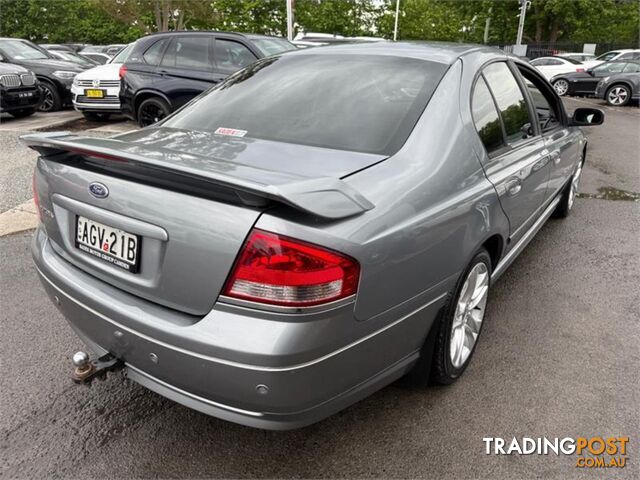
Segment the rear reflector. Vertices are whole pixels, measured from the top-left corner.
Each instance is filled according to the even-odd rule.
[[[253,230],[243,248],[224,289],[224,295],[235,298],[276,305],[289,306],[312,306],[334,301],[356,294],[359,276],[359,264],[355,260],[341,254],[304,242],[261,230]]]

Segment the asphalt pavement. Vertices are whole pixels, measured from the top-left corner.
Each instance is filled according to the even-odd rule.
[[[473,360],[463,377],[453,386],[417,388],[397,383],[322,422],[297,431],[268,432],[235,425],[189,410],[114,374],[89,388],[76,386],[69,380],[71,355],[83,347],[41,288],[28,253],[31,231],[0,237],[0,476],[7,478],[255,477],[507,478],[640,478],[640,283],[640,202],[610,192],[640,193],[640,109],[604,107],[607,115],[605,126],[587,129],[590,147],[581,192],[569,219],[549,221],[492,290],[483,332]],[[575,468],[575,456],[486,456],[482,437],[524,437],[629,436],[627,467],[603,471]],[[30,198],[30,176],[36,156],[15,141],[21,130],[0,132],[0,213]],[[567,99],[567,107],[592,106],[597,101]]]

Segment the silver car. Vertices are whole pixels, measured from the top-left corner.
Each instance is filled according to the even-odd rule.
[[[74,380],[83,383],[116,368],[124,368],[127,377],[164,396],[209,415],[264,429],[290,429],[316,422],[408,374],[416,381],[450,384],[463,373],[477,344],[491,287],[551,215],[566,216],[571,210],[588,146],[578,126],[603,123],[601,110],[582,108],[569,117],[555,91],[532,66],[497,50],[476,46],[388,42],[301,50],[257,61],[154,126],[109,138],[89,138],[67,133],[42,133],[23,136],[24,142],[40,153],[33,180],[41,221],[33,242],[33,258],[47,293],[95,356],[74,355]]]

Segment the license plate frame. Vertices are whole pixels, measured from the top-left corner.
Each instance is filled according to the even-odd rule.
[[[135,274],[139,273],[140,269],[141,248],[142,240],[141,236],[91,219],[80,215],[75,215],[74,244],[75,248],[82,252],[92,256],[108,264],[131,273]],[[103,234],[97,233],[99,243],[101,244],[102,248],[93,241],[85,241],[84,238],[89,239],[90,232],[85,231],[93,225],[97,229],[101,228],[105,230]],[[135,239],[135,244],[133,248],[134,260],[127,259],[124,255],[124,244],[125,238],[127,241],[127,253],[131,253],[131,247],[129,244],[129,239]],[[81,222],[85,224],[83,232],[84,235],[80,235],[80,226]],[[112,240],[111,244],[102,242],[108,237]],[[121,254],[119,256],[117,250],[120,247]],[[113,241],[112,232],[115,237],[115,242]]]
[[[99,99],[103,99],[104,98],[106,93],[105,90],[101,89],[85,89],[84,93],[87,98]]]

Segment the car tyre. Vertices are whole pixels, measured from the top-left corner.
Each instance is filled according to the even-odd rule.
[[[563,78],[562,78],[553,82],[552,86],[558,94],[559,96],[563,96],[566,95],[569,89],[569,85],[567,80]]]
[[[138,107],[137,114],[138,123],[140,127],[145,127],[156,123],[166,117],[171,113],[171,109],[167,102],[160,98],[156,97],[152,97],[143,101]]]
[[[623,106],[627,105],[630,101],[632,96],[631,91],[627,85],[621,84],[617,84],[610,87],[607,91],[605,95],[605,99],[608,105],[613,106]]]
[[[82,113],[86,120],[93,121],[107,121],[110,117],[111,113],[93,112],[89,112],[83,111]]]
[[[582,159],[577,166],[570,180],[564,189],[561,195],[561,199],[553,214],[554,218],[564,218],[568,217],[570,213],[577,195],[584,161]]]
[[[40,86],[42,91],[43,99],[38,109],[39,111],[44,112],[52,112],[60,110],[62,106],[62,103],[60,95],[56,87],[51,83],[47,81],[41,81]]]
[[[24,118],[29,116],[35,113],[36,109],[34,108],[26,108],[22,109],[16,110],[9,112],[14,118]]]
[[[426,384],[428,379],[437,384],[446,385],[453,383],[460,377],[470,362],[482,328],[491,281],[492,264],[490,255],[483,247],[475,255],[459,279],[454,289],[449,295],[445,304],[433,325],[423,348],[423,354],[407,377],[411,384]],[[432,356],[428,355],[432,349]]]

